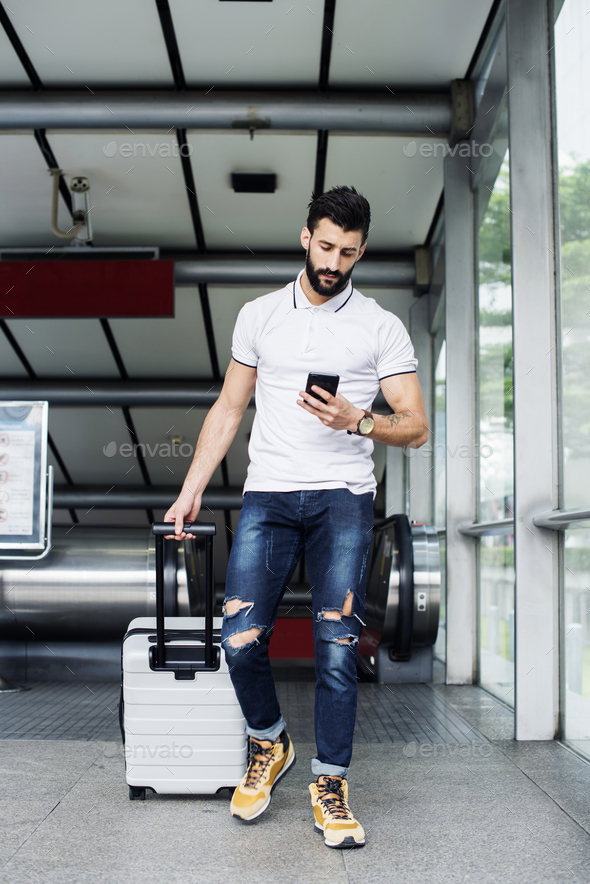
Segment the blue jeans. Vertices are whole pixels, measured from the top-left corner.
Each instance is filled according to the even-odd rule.
[[[225,600],[237,599],[249,604],[232,615],[224,614],[221,636],[232,681],[246,721],[248,734],[259,739],[275,740],[285,726],[280,710],[269,660],[268,649],[280,602],[304,549],[312,590],[313,628],[316,671],[315,728],[317,755],[312,762],[312,773],[346,776],[350,764],[357,703],[357,665],[358,644],[363,624],[365,588],[373,522],[373,493],[355,495],[346,489],[285,492],[247,492],[228,564]],[[252,628],[261,629],[256,639],[237,647],[231,645],[228,638]],[[351,616],[341,615],[349,592],[353,595]],[[329,619],[323,615],[334,610],[341,619]]]

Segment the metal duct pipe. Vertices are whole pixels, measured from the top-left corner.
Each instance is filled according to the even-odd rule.
[[[215,284],[266,285],[275,289],[287,284],[296,278],[303,266],[303,259],[301,255],[285,256],[252,256],[251,258],[229,254],[225,256],[208,255],[190,260],[177,260],[175,264],[174,279],[177,286],[197,285],[202,283]],[[412,288],[416,280],[414,257],[401,255],[385,259],[362,259],[354,269],[354,284],[359,287],[370,286]]]
[[[48,557],[31,568],[28,562],[4,562],[0,577],[0,635],[3,640],[25,639],[31,642],[46,641],[104,641],[121,639],[131,619],[140,616],[155,616],[155,556],[153,538],[148,528],[101,528],[76,525],[74,530],[59,526],[54,528],[52,549]],[[179,544],[177,554],[178,613],[182,616],[190,615],[183,544]]]
[[[173,127],[192,129],[228,129],[249,131],[258,129],[355,131],[386,132],[399,135],[446,136],[452,128],[451,93],[400,93],[387,90],[369,93],[332,92],[215,92],[212,96],[200,91],[138,91],[124,92],[68,90],[39,92],[5,91],[0,94],[0,130],[45,128],[55,130],[103,129],[111,132],[128,127],[132,130],[168,130]],[[128,143],[131,137],[126,134],[120,139]]]
[[[70,407],[103,407],[107,405],[113,407],[191,407],[210,408],[218,398],[221,387],[221,382],[214,383],[211,379],[199,380],[149,380],[135,381],[84,379],[79,381],[59,380],[21,380],[8,378],[2,380],[2,399],[7,400],[47,400],[51,406]],[[385,399],[380,391],[375,399],[373,407],[377,410],[386,408]],[[254,406],[254,397],[251,398],[250,407]]]
[[[54,508],[73,509],[88,509],[92,507],[99,509],[168,509],[177,497],[180,490],[180,484],[175,486],[116,486],[110,489],[106,486],[79,486],[57,485],[54,490]],[[241,487],[210,488],[205,491],[202,502],[203,509],[206,507],[213,511],[230,509],[237,510],[242,508],[243,501]]]
[[[29,562],[5,562],[0,573],[0,639],[3,643],[26,642],[38,651],[47,648],[47,657],[63,654],[64,648],[52,644],[62,642],[90,643],[121,641],[130,621],[137,617],[155,617],[155,561],[154,538],[148,528],[106,528],[76,525],[74,530],[61,526],[54,527],[53,546],[49,556],[31,568]],[[167,546],[167,560],[176,573],[176,587],[173,570],[168,577],[170,594],[166,600],[176,611],[176,616],[203,616],[203,585],[188,579],[187,564],[192,554],[186,543],[172,543]],[[293,614],[294,608],[299,607],[299,616],[307,616],[311,591],[308,586],[291,584],[284,597],[281,614]],[[220,606],[225,588],[219,584],[216,588],[216,603]],[[220,548],[218,566],[219,571],[223,554]]]
[[[303,253],[276,255],[263,255],[209,254],[201,256],[180,256],[177,252],[169,255],[162,253],[162,259],[175,260],[174,276],[175,286],[195,286],[201,284],[226,285],[265,285],[272,291],[295,280],[303,266]],[[393,288],[413,288],[416,281],[415,259],[412,254],[380,255],[362,259],[354,270],[354,284],[360,287],[373,286]],[[46,249],[15,249],[0,249],[0,259],[4,261],[35,261],[73,260],[80,261],[119,260],[132,257],[141,258],[143,250],[96,248],[80,253],[80,250],[54,249],[48,254]]]

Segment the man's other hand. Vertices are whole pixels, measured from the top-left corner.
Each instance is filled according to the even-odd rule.
[[[201,495],[194,495],[188,488],[184,487],[177,499],[164,516],[164,521],[174,523],[174,534],[166,535],[166,539],[174,539],[178,541],[185,539],[188,535],[184,531],[184,524],[194,522],[201,508]]]

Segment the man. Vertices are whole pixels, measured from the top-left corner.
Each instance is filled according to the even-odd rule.
[[[252,394],[256,390],[256,412],[249,449],[250,463],[244,490],[244,502],[227,569],[222,639],[233,683],[247,723],[253,758],[230,803],[232,814],[248,823],[267,809],[273,788],[295,760],[294,749],[281,714],[267,652],[280,601],[304,550],[312,588],[313,624],[316,671],[315,729],[317,750],[311,769],[317,780],[310,788],[316,828],[330,848],[362,847],[365,833],[349,809],[347,775],[351,758],[357,699],[357,647],[363,624],[365,586],[372,529],[373,500],[376,486],[371,455],[374,440],[393,446],[422,446],[429,436],[428,423],[410,339],[400,320],[354,289],[350,280],[355,265],[365,251],[370,222],[369,202],[353,188],[339,187],[313,198],[301,237],[306,266],[293,284],[246,304],[238,316],[233,336],[232,355],[221,394],[204,422],[193,461],[180,495],[164,518],[175,523],[175,538],[184,539],[183,522],[196,519],[205,487],[230,446]],[[335,396],[314,385],[320,400],[304,392],[308,372],[337,374],[341,380]],[[368,412],[380,386],[393,413],[386,417]]]

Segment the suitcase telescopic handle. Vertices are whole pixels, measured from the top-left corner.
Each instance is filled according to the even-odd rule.
[[[194,523],[185,523],[183,532],[196,536],[205,536],[206,555],[205,580],[205,667],[211,669],[213,665],[214,656],[213,637],[213,618],[215,595],[213,568],[213,536],[216,532],[216,523]],[[164,536],[173,533],[173,523],[152,523],[152,532],[155,536],[156,568],[156,614],[157,664],[159,668],[165,668],[165,623],[164,600]]]
[[[195,523],[185,523],[183,529],[185,533],[195,536],[212,535],[216,534],[216,523]],[[155,535],[174,535],[174,522],[154,522],[152,525],[152,533]]]

